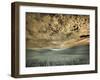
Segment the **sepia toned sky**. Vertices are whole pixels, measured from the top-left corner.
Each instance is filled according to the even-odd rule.
[[[26,13],[26,48],[62,48],[72,46],[78,45],[89,44],[89,16],[87,15],[78,15],[62,14],[54,14],[38,13],[28,13],[30,12]]]

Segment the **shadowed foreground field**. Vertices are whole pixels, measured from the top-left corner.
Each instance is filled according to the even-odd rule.
[[[26,49],[26,67],[32,67],[47,66],[53,66],[68,65],[78,65],[85,64],[89,64],[89,45],[86,45],[82,46],[76,46],[71,48],[53,49],[41,49],[43,48],[36,50],[37,49],[32,50],[34,49]]]

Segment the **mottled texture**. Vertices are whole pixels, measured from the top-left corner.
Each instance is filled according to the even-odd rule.
[[[26,48],[62,48],[74,46],[78,45],[89,44],[89,16],[87,15],[73,15],[57,14],[51,14],[35,13],[26,13]]]

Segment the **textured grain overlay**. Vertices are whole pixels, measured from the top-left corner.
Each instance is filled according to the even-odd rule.
[[[64,48],[71,47],[79,45],[89,44],[89,16],[87,15],[78,15],[62,14],[53,14],[37,13],[26,13],[26,48]]]

